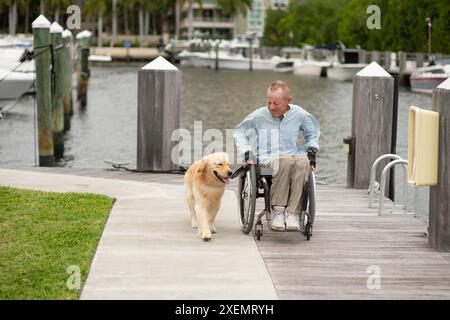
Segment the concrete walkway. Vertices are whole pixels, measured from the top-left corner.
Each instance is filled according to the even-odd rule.
[[[226,190],[216,224],[218,231],[211,242],[202,242],[191,227],[186,206],[183,199],[184,191],[183,186],[172,184],[126,181],[59,174],[0,169],[0,185],[26,189],[60,192],[88,192],[106,195],[116,199],[95,254],[87,280],[81,295],[81,299],[276,299],[277,295],[263,260],[251,235],[245,235],[240,231],[237,219],[237,206],[235,192]]]

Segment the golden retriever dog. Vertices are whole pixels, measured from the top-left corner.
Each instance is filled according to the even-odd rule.
[[[220,207],[221,200],[224,193],[225,185],[229,183],[232,172],[229,166],[228,157],[226,153],[213,153],[193,163],[189,168],[185,174],[186,201],[190,212],[191,221],[193,229],[198,227],[198,233],[205,242],[211,239],[211,234],[216,232],[214,224],[217,213]]]

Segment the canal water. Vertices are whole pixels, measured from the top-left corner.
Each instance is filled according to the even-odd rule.
[[[293,103],[303,107],[317,118],[321,127],[320,147],[321,151],[318,160],[317,181],[322,184],[346,184],[347,157],[342,148],[342,138],[351,133],[352,83],[335,81],[325,78],[305,78],[290,74],[278,73],[270,71],[253,71],[215,70],[180,67],[182,72],[181,127],[193,131],[195,121],[201,121],[202,130],[219,129],[225,134],[225,129],[231,129],[249,113],[266,103],[265,95],[267,86],[277,79],[287,81],[290,85],[293,97]],[[65,136],[65,160],[60,166],[82,168],[110,168],[106,161],[117,163],[126,163],[129,168],[136,168],[137,131],[137,70],[143,65],[137,64],[116,64],[105,67],[93,67],[89,84],[88,103],[87,109],[83,112],[75,105],[74,115],[71,122],[71,129]],[[0,167],[32,167],[36,164],[35,145],[36,141],[34,120],[35,118],[33,98],[27,98],[11,109],[0,123]],[[412,105],[431,110],[431,95],[410,93],[407,88],[401,88],[399,95],[397,154],[407,158],[407,148],[408,107]],[[428,188],[419,188],[419,214],[426,217],[428,209]],[[401,198],[401,169],[396,173],[398,202],[404,202]],[[412,210],[415,202],[412,197],[413,192],[409,192],[408,208]],[[9,103],[0,101],[4,111],[9,108]]]

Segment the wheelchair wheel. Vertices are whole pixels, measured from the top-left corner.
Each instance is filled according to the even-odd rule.
[[[314,221],[316,204],[315,183],[315,175],[311,170],[308,181],[304,189],[304,195],[302,198],[302,208],[300,218],[300,230],[307,238],[308,241],[312,235],[313,225]]]
[[[239,219],[241,229],[244,233],[248,234],[252,229],[255,216],[255,211],[257,191],[256,180],[256,169],[254,165],[251,165],[250,169],[239,179],[238,187],[238,191]]]

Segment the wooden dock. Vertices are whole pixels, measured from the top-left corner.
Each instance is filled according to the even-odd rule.
[[[90,55],[110,55],[113,61],[122,60],[140,60],[147,61],[152,60],[160,56],[166,57],[166,52],[160,52],[155,48],[141,48],[133,47],[129,48],[119,47],[109,48],[111,47],[90,47]]]
[[[427,228],[424,222],[410,214],[406,214],[386,199],[385,214],[379,217],[377,209],[369,209],[367,190],[348,189],[343,186],[317,185],[317,213],[312,237],[310,241],[298,233],[283,233],[270,231],[264,222],[264,234],[260,241],[255,240],[271,277],[279,299],[450,299],[450,253],[442,253],[431,248],[428,243]],[[62,168],[30,168],[31,171],[58,173],[127,180],[176,184],[182,184],[183,174],[149,174],[115,170]],[[381,277],[379,289],[368,289],[367,282],[373,274],[372,268],[378,268]],[[262,200],[258,199],[257,212],[263,208]],[[229,189],[234,190],[236,186],[233,182]]]

